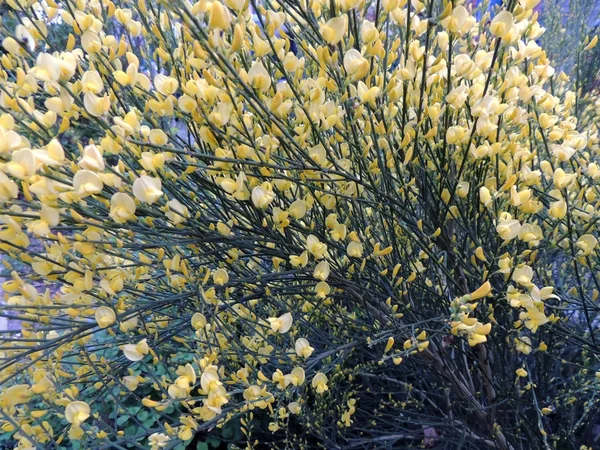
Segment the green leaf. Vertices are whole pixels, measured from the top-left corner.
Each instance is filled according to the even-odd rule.
[[[221,441],[217,438],[210,436],[206,438],[207,442],[209,443],[211,447],[218,448],[221,443]]]
[[[128,412],[132,415],[137,415],[140,411],[142,409],[141,406],[132,406],[128,408]],[[148,413],[145,411],[143,411],[140,415],[144,413]]]
[[[128,415],[125,415],[118,417],[116,423],[120,426],[124,424],[129,421],[130,416]]]
[[[233,434],[233,430],[232,427],[228,426],[225,426],[222,431],[222,436],[227,439],[231,438]]]
[[[156,420],[156,418],[152,417],[143,421],[143,425],[148,428],[150,428],[155,424]]]
[[[196,446],[196,450],[208,450],[208,444],[205,442],[198,442]]]

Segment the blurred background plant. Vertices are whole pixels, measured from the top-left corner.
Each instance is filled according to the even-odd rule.
[[[546,33],[540,38],[540,43],[545,49],[557,68],[564,71],[571,76],[583,95],[599,89],[600,49],[597,47],[590,52],[581,53],[581,44],[599,32],[600,22],[600,2],[593,0],[544,0],[541,14],[543,25],[546,29]]]

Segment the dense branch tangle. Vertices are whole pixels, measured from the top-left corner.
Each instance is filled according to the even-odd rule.
[[[12,279],[3,284],[7,302],[1,313],[21,321],[22,330],[7,333],[0,343],[0,380],[9,387],[0,394],[2,427],[24,446],[58,448],[62,445],[102,448],[183,448],[194,435],[237,419],[248,443],[256,438],[269,447],[367,448],[430,445],[449,448],[536,448],[583,443],[597,403],[599,289],[597,241],[598,143],[594,105],[587,106],[585,130],[572,116],[577,97],[564,74],[557,74],[535,41],[543,32],[533,11],[536,0],[511,1],[489,14],[483,5],[479,23],[461,1],[294,1],[104,2],[28,3],[11,0],[4,32],[0,97],[1,219],[0,244]],[[71,34],[54,37],[52,20],[56,15]]]

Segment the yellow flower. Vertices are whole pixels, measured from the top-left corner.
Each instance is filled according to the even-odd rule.
[[[490,25],[490,30],[496,37],[503,38],[507,36],[514,26],[514,19],[511,13],[505,10],[496,15],[492,21]]]
[[[317,237],[313,235],[309,235],[306,240],[306,247],[307,251],[313,255],[317,259],[323,259],[327,254],[327,244],[321,243]]]
[[[123,224],[130,220],[135,219],[136,206],[134,200],[128,195],[124,193],[115,193],[111,198],[110,212],[110,216],[116,223]]]
[[[86,111],[91,115],[95,117],[101,116],[109,111],[111,105],[109,96],[99,97],[91,93],[86,93],[84,96],[84,106]]]
[[[182,95],[178,100],[178,107],[183,111],[187,113],[191,113],[192,111],[196,110],[197,106],[197,101],[193,98],[187,95]]]
[[[4,408],[13,408],[14,406],[28,402],[31,395],[30,386],[26,384],[18,384],[5,388],[0,394],[0,405]]]
[[[91,171],[87,170],[81,170],[76,173],[73,179],[73,187],[75,191],[79,196],[83,197],[100,193],[103,188],[103,183],[100,178],[97,174]]]
[[[257,385],[253,385],[244,390],[243,394],[243,398],[248,402],[250,410],[256,407],[263,409],[269,406],[272,401],[272,395],[266,391],[266,386],[261,387]]]
[[[479,344],[483,343],[487,341],[487,337],[483,334],[476,333],[472,332],[474,333],[469,333],[468,338],[468,342],[469,346],[473,347]]]
[[[491,285],[489,281],[486,281],[485,283],[480,286],[477,290],[465,296],[465,299],[469,300],[469,301],[473,300],[477,300],[482,298],[488,295],[491,291]]]
[[[52,55],[45,53],[40,53],[37,57],[35,66],[33,69],[33,73],[36,78],[41,81],[58,81],[61,76],[61,64],[59,60]]]
[[[562,189],[568,187],[575,179],[577,175],[575,174],[566,174],[562,168],[557,168],[554,173],[553,178],[554,184],[557,189]]]
[[[191,322],[192,326],[195,330],[199,330],[204,328],[206,326],[207,322],[206,317],[202,314],[198,312],[192,316]]]
[[[567,212],[567,205],[565,201],[563,200],[558,200],[558,201],[550,203],[549,214],[554,218],[558,219],[562,219],[566,216]]]
[[[100,328],[106,328],[113,324],[116,320],[116,315],[113,309],[105,306],[100,306],[102,307],[97,308],[95,312],[95,319],[98,324]]]
[[[123,24],[121,25],[126,25],[131,21],[132,17],[132,11],[129,9],[125,9],[117,8],[114,12],[115,17],[119,23]]]
[[[531,286],[531,281],[533,277],[533,270],[529,265],[524,265],[516,268],[513,272],[512,279],[521,285],[526,287]]]
[[[498,225],[496,226],[496,230],[500,236],[504,241],[509,241],[517,237],[521,229],[521,225],[519,221],[514,219],[507,219],[509,218],[499,221]]]
[[[143,174],[141,177],[136,179],[133,184],[133,194],[138,200],[145,203],[152,204],[158,200],[163,194],[161,180],[158,178],[153,178]]]
[[[180,375],[173,384],[168,387],[168,393],[171,398],[178,399],[182,399],[187,397],[191,389],[191,385],[194,385],[196,382],[196,374],[194,368],[190,364],[186,364],[184,367],[180,367],[177,371],[177,374]]]
[[[526,312],[522,312],[519,316],[520,320],[524,321],[526,327],[535,333],[540,326],[545,324],[549,322],[549,319],[545,315],[543,311],[544,308],[543,303],[539,302],[538,304],[529,303],[525,304]]]
[[[305,380],[305,374],[304,370],[300,367],[295,367],[291,372],[291,373],[284,376],[284,380],[285,386],[291,384],[294,386],[299,386],[303,384]]]
[[[366,86],[364,82],[359,81],[357,89],[358,96],[362,103],[368,103],[373,108],[377,108],[376,101],[377,97],[380,95],[381,89],[377,86],[370,87],[370,88]]]
[[[468,138],[468,131],[465,127],[459,126],[450,126],[446,134],[446,138],[449,144],[457,145],[462,144],[464,140]]]
[[[468,182],[464,182],[464,181],[459,183],[456,190],[457,194],[460,198],[464,198],[468,195],[470,188],[470,183]]]
[[[309,252],[305,251],[300,255],[290,255],[289,260],[290,258],[290,264],[294,267],[303,267],[307,265],[308,261],[308,253]]]
[[[82,401],[73,401],[66,406],[65,413],[65,417],[68,422],[76,426],[78,426],[90,417],[91,412],[90,408],[88,404]]]
[[[543,238],[542,231],[538,224],[533,225],[531,224],[524,224],[521,228],[518,236],[520,240],[529,244],[530,247],[534,247],[538,245]]]
[[[319,282],[315,285],[315,292],[318,298],[325,298],[330,294],[331,290],[330,286],[326,283],[326,282],[323,281]]]
[[[379,37],[379,33],[373,22],[368,20],[364,20],[361,26],[361,38],[363,42],[367,44],[372,42]]]
[[[393,346],[395,342],[395,339],[391,336],[390,336],[387,341],[386,345],[384,349],[384,354],[390,351]]]
[[[85,94],[100,94],[104,90],[104,86],[103,81],[98,72],[94,70],[90,71],[86,71],[83,75],[81,81],[81,91]]]
[[[354,49],[350,49],[344,54],[343,63],[344,68],[346,72],[352,81],[357,81],[365,77],[369,69],[369,65],[368,61],[364,58],[358,50]]]
[[[102,48],[102,42],[98,34],[91,30],[87,30],[81,37],[81,44],[83,48],[86,52],[91,54],[100,52]]]
[[[65,156],[64,151],[61,145],[57,139],[52,139],[47,145],[45,150],[39,149],[34,150],[34,154],[36,158],[36,161],[40,162],[48,166],[55,166],[59,165],[64,162]]]
[[[304,358],[308,358],[313,353],[314,349],[315,348],[311,347],[307,339],[303,338],[298,338],[295,342],[295,351],[297,355]]]
[[[231,22],[231,16],[227,8],[222,5],[219,1],[213,0],[211,4],[210,13],[210,18],[208,26],[210,30],[216,29],[225,30],[229,29]]]
[[[136,111],[133,109],[127,112],[123,118],[119,117],[113,117],[113,122],[115,123],[116,127],[115,127],[118,132],[128,135],[134,134],[140,130],[140,125]]]
[[[8,37],[2,40],[2,46],[6,51],[12,55],[17,56],[24,56],[26,53],[17,40],[12,37]]]
[[[142,360],[144,356],[148,354],[149,350],[146,339],[142,339],[141,341],[136,344],[127,344],[122,347],[122,349],[127,359],[134,362]]]
[[[23,179],[27,179],[36,173],[37,166],[34,153],[29,149],[21,149],[12,153],[11,161],[5,165],[5,170],[11,175],[16,178]]]
[[[597,44],[599,39],[597,34],[592,39],[586,46],[583,51],[587,51],[591,50],[596,47]]]
[[[288,407],[287,407],[290,413],[296,415],[300,413],[302,408],[298,402],[292,402],[288,404]]]
[[[7,130],[0,126],[0,153],[4,154],[9,153],[20,148],[25,146],[21,137],[19,134],[12,130]]]
[[[475,18],[470,15],[466,8],[462,5],[458,5],[453,9],[451,14],[447,17],[442,20],[441,23],[447,30],[453,33],[468,33],[475,23],[476,22]]]
[[[213,280],[216,285],[222,286],[226,284],[227,284],[228,280],[229,280],[229,276],[226,270],[222,268],[220,268],[213,272]]]
[[[119,326],[120,331],[124,333],[137,327],[138,325],[138,318],[135,316],[129,319],[120,321]]]
[[[313,273],[313,277],[319,280],[324,281],[327,279],[330,273],[330,267],[329,263],[325,260],[319,262],[315,268]]]
[[[234,10],[241,10],[243,9],[245,4],[245,0],[225,0],[225,5],[230,8]]]
[[[319,372],[313,377],[311,385],[315,389],[318,394],[321,394],[325,392],[329,389],[327,385],[328,379],[326,375],[322,373]]]
[[[531,341],[528,337],[524,336],[525,337],[515,338],[514,340],[517,351],[526,355],[530,354],[532,351]]]
[[[589,256],[593,252],[596,247],[598,243],[596,237],[590,234],[585,234],[580,236],[575,245],[580,249],[578,253],[582,256]]]
[[[99,148],[95,145],[87,145],[83,151],[83,155],[78,164],[82,169],[98,172],[104,172],[105,166],[102,154]]]
[[[201,387],[204,392],[208,393],[212,391],[217,391],[223,385],[219,380],[219,375],[216,366],[208,366],[203,372],[201,376]]]
[[[189,212],[188,208],[176,199],[171,199],[167,204],[168,209],[165,213],[166,217],[174,224],[177,225],[184,222],[189,216]]]
[[[78,425],[73,424],[68,431],[67,436],[73,441],[77,441],[82,439],[85,433],[84,432],[82,428]]]
[[[339,43],[343,38],[347,31],[348,19],[346,15],[341,15],[343,16],[331,18],[327,23],[320,26],[320,32],[323,38],[327,43],[331,45],[335,45]]]
[[[252,191],[252,202],[256,208],[263,209],[267,208],[272,201],[274,200],[275,196],[273,192],[269,183],[263,183],[263,185],[255,187]]]
[[[259,61],[254,63],[248,72],[248,80],[251,86],[259,90],[263,91],[267,91],[271,85],[271,76],[262,63]]]
[[[155,432],[148,437],[148,443],[150,446],[151,450],[158,450],[163,448],[167,446],[171,439],[167,434]]]
[[[286,313],[281,316],[277,318],[268,318],[268,321],[270,324],[271,329],[275,332],[278,332],[282,334],[287,333],[290,329],[292,325],[293,319],[291,313]]]
[[[480,202],[486,206],[490,206],[492,202],[492,197],[490,192],[488,188],[484,186],[481,186],[479,190],[479,194]]]
[[[138,65],[132,63],[127,66],[126,71],[118,70],[113,73],[113,76],[118,83],[124,86],[130,85],[133,86],[139,81],[140,81],[147,85],[145,88],[147,91],[150,86],[150,81],[143,76],[142,74],[138,74]]]
[[[177,79],[161,74],[157,74],[154,79],[154,85],[157,91],[166,96],[174,94],[177,90],[179,85]]]
[[[569,146],[563,145],[553,144],[550,148],[551,153],[552,153],[556,160],[560,162],[564,162],[569,160],[576,152],[575,148]]]
[[[155,145],[162,146],[166,145],[168,142],[168,137],[166,133],[162,130],[158,129],[153,129],[149,132],[148,137],[151,143]]]
[[[347,252],[348,256],[358,258],[362,257],[363,253],[363,245],[359,242],[355,242],[353,241],[348,244],[347,248]]]
[[[12,199],[17,197],[19,192],[17,184],[6,176],[5,173],[0,171],[0,203],[6,202]]]
[[[143,152],[141,157],[140,163],[145,170],[154,172],[158,169],[163,169],[165,161],[166,158],[164,153],[159,153]]]
[[[129,391],[134,391],[136,390],[138,386],[140,381],[137,376],[126,376],[122,378],[122,383],[126,386]]]

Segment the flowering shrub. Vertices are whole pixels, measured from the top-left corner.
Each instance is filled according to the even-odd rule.
[[[17,448],[184,448],[190,444],[224,441],[266,448],[480,448],[519,449],[572,448],[593,444],[600,386],[599,226],[598,103],[581,106],[566,74],[556,73],[536,39],[544,33],[533,10],[539,0],[511,0],[477,19],[460,0],[383,0],[185,1],[5,0],[0,81],[0,245],[13,278],[3,284],[6,314],[21,321],[21,332],[6,334],[0,345],[0,420],[4,438],[15,440]],[[52,22],[68,28],[66,35],[51,36]],[[582,42],[579,51],[590,51],[598,40]],[[31,270],[12,270],[18,262]]]

